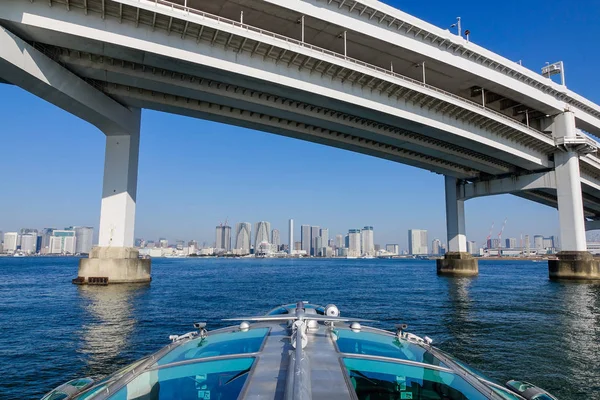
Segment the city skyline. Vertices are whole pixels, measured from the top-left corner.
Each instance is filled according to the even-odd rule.
[[[362,227],[368,224],[376,226],[381,242],[407,243],[407,229],[417,226],[428,231],[431,238],[445,239],[443,178],[427,171],[333,148],[215,123],[143,110],[136,224],[136,237],[186,237],[208,242],[214,240],[214,221],[207,216],[217,215],[238,221],[267,219],[282,230],[291,214],[299,221],[318,221],[332,232],[343,232],[346,226]],[[105,136],[91,125],[11,85],[0,85],[1,98],[5,99],[0,111],[6,133],[2,138],[2,147],[8,150],[0,160],[2,171],[10,171],[18,165],[21,172],[4,174],[3,190],[11,195],[0,198],[0,221],[5,231],[17,231],[23,226],[99,226]],[[578,51],[570,47],[568,37],[556,37],[551,41],[539,41],[539,34],[559,20],[568,26],[576,23],[584,40],[591,40],[598,30],[593,15],[600,11],[597,2],[588,2],[584,6],[565,15],[557,3],[537,2],[539,11],[535,22],[515,8],[492,9],[484,3],[469,0],[461,3],[441,3],[434,9],[424,3],[387,2],[441,27],[448,27],[460,15],[474,42],[487,47],[538,72],[546,61],[564,60],[569,88],[599,103],[599,82],[584,79],[593,75],[600,54]],[[509,221],[504,237],[513,237],[540,232],[547,236],[558,236],[558,216],[556,210],[509,195],[503,195],[466,201],[466,236],[480,244],[485,240],[492,222],[499,224],[507,217]],[[53,167],[61,171],[63,184],[58,185],[55,180],[38,178],[47,166],[49,153]],[[22,118],[23,110],[36,109],[36,118]],[[489,24],[489,20],[509,20],[512,24]],[[321,207],[314,207],[315,193]],[[319,164],[308,160],[327,160]],[[231,193],[227,197],[216,193]]]

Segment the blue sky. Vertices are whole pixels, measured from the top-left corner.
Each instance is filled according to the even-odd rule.
[[[407,230],[411,228],[429,229],[429,239],[445,237],[443,177],[426,171],[358,154],[269,134],[173,115],[144,110],[143,115],[138,194],[136,236],[151,239],[160,237],[214,242],[214,226],[228,218],[230,222],[269,220],[287,241],[287,218],[295,218],[297,238],[300,224],[318,225],[330,228],[330,237],[354,227],[375,226],[375,243],[399,243],[402,249],[407,246]],[[2,176],[0,203],[0,230],[7,231],[27,227],[62,227],[70,225],[98,226],[104,151],[104,135],[87,123],[13,86],[0,85],[0,169]],[[391,5],[441,27],[448,27],[460,14],[464,29],[471,29],[471,40],[510,59],[523,61],[525,66],[538,71],[545,62],[565,61],[567,86],[597,103],[600,99],[597,67],[600,63],[597,40],[600,35],[600,26],[596,22],[600,9],[599,1],[578,1],[576,8],[567,1],[489,2],[468,0],[460,2],[387,1]],[[504,219],[508,218],[504,237],[526,234],[558,234],[558,216],[556,210],[511,196],[498,196],[468,201],[466,206],[468,238],[481,244],[495,221],[494,236]]]

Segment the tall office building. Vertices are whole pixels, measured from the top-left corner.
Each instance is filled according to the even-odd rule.
[[[322,237],[318,236],[314,238],[314,256],[316,257],[323,256],[322,251],[323,248]]]
[[[348,256],[353,257],[359,257],[361,254],[361,229],[350,229],[348,235]]]
[[[168,240],[165,238],[159,238],[160,247],[163,248],[168,248]]]
[[[261,221],[255,224],[255,237],[254,246],[255,252],[259,247],[261,243],[270,243],[270,237],[271,227],[269,222]]]
[[[431,254],[434,255],[440,255],[441,253],[441,241],[438,239],[434,239],[432,242]]]
[[[17,232],[7,232],[5,233],[4,234],[4,240],[3,251],[7,253],[11,253],[17,250],[19,235]]]
[[[320,237],[320,227],[318,226],[312,226],[311,229],[311,244],[310,255],[315,256],[317,255],[317,250],[315,245],[317,236],[318,237]]]
[[[362,254],[369,255],[375,255],[374,241],[373,226],[365,226],[361,231],[361,250]]]
[[[534,248],[537,250],[543,250],[544,248],[544,240],[543,236],[539,235],[535,235],[533,239],[534,244]]]
[[[476,253],[476,242],[474,241],[467,241],[467,252],[470,254],[475,255]]]
[[[321,230],[320,228],[321,246],[317,248],[321,251],[321,247],[327,247],[329,244],[329,232],[327,228],[322,228]]]
[[[54,230],[50,240],[49,250],[50,254],[76,254],[76,241],[75,232],[70,230]]]
[[[49,254],[50,246],[50,239],[55,229],[53,228],[43,228],[40,234],[41,238],[41,243],[40,248],[39,250],[40,254]]]
[[[310,255],[311,247],[311,226],[309,225],[301,225],[301,250],[305,250],[307,255]]]
[[[281,244],[280,235],[280,233],[278,229],[273,229],[271,232],[271,243],[279,252],[279,248]]]
[[[288,253],[291,254],[295,250],[294,245],[294,223],[293,219],[290,219],[289,222],[288,242],[289,244]]]
[[[241,254],[250,254],[251,244],[251,223],[247,222],[242,223],[237,223],[235,230],[235,249],[241,252]]]
[[[76,243],[76,253],[85,254],[89,254],[93,246],[93,227],[73,226],[65,229],[75,231]]]
[[[554,238],[555,237],[551,236],[549,237],[544,237],[543,240],[543,248],[546,249],[552,249],[555,247]]]
[[[386,250],[387,252],[395,255],[399,255],[399,245],[397,244],[386,244]]]
[[[344,240],[344,236],[340,234],[337,234],[335,240],[335,247],[338,248],[343,248],[345,247]]]
[[[37,234],[33,233],[26,233],[28,234],[23,234],[20,236],[21,240],[21,250],[23,253],[30,254],[34,254],[36,253],[37,241]]]
[[[516,249],[517,247],[517,238],[507,238],[505,241],[506,246],[504,246],[508,249]]]
[[[216,227],[215,248],[223,251],[227,252],[231,251],[231,227],[227,225],[220,225]]]
[[[410,254],[415,255],[425,255],[429,254],[427,245],[428,241],[427,236],[427,230],[412,229],[408,231],[408,240],[409,250]]]

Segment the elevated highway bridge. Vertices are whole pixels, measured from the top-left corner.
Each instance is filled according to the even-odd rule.
[[[0,80],[18,86],[96,125],[106,136],[106,155],[99,246],[80,266],[80,280],[86,283],[87,277],[108,277],[111,282],[149,279],[149,266],[136,266],[133,242],[141,108],[207,119],[328,145],[422,168],[445,175],[448,241],[450,253],[438,266],[438,273],[477,274],[477,262],[466,255],[464,201],[474,197],[509,193],[559,209],[562,255],[549,266],[551,278],[600,279],[599,267],[586,250],[585,230],[600,227],[600,161],[596,137],[600,137],[600,106],[541,75],[455,35],[375,0],[3,0],[0,4]]]

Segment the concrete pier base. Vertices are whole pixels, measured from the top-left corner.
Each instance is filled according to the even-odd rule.
[[[478,260],[474,258],[471,254],[464,252],[450,252],[445,255],[443,259],[436,260],[437,264],[437,275],[456,276],[474,276],[478,275]]]
[[[129,247],[94,247],[90,253],[89,258],[80,260],[78,277],[72,281],[76,284],[98,284],[103,285],[107,284],[128,283],[147,283],[151,281],[151,259],[139,259],[139,250]]]
[[[557,254],[558,259],[548,261],[549,274],[549,278],[553,280],[600,280],[600,260],[594,258],[592,254],[586,251],[564,251]]]

